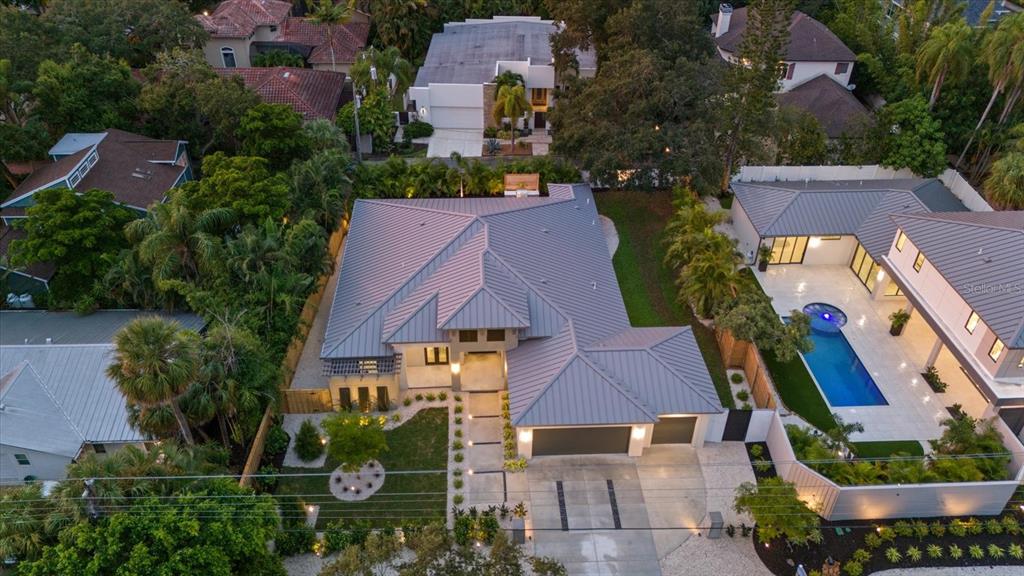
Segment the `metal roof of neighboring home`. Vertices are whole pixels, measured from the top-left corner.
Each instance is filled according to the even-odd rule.
[[[1011,348],[1024,348],[1024,246],[1024,211],[988,212],[909,214],[895,215],[891,218],[949,283],[1006,345]]]
[[[896,213],[923,213],[940,210],[947,211],[965,211],[966,207],[937,179],[897,179],[893,180],[744,182],[732,182],[732,188],[739,203],[761,237],[796,236],[855,235],[871,256],[877,260],[887,252],[895,235],[896,227],[889,216]]]
[[[134,310],[102,310],[83,316],[73,312],[57,312],[45,310],[0,310],[0,346],[35,344],[46,344],[49,337],[51,345],[111,344],[114,336],[125,324],[141,316],[155,315],[175,321],[183,328],[198,331],[205,327],[205,321],[199,316],[189,313],[168,313]]]
[[[22,361],[0,376],[0,443],[7,446],[55,454],[71,458],[76,458],[85,439],[32,367],[27,361]]]
[[[816,118],[829,138],[836,139],[845,134],[853,134],[859,127],[867,125],[871,118],[867,109],[852,93],[826,74],[822,74],[786,92],[776,94],[776,98],[780,106],[790,106],[804,110]]]
[[[480,84],[491,82],[496,74],[497,61],[530,61],[536,65],[550,65],[553,61],[549,37],[558,30],[554,22],[536,17],[498,17],[488,20],[470,20],[445,24],[444,31],[433,35],[424,63],[418,71],[414,86],[425,87],[432,83],[449,83]],[[582,69],[596,68],[596,57],[592,51],[577,51],[577,58]]]
[[[799,11],[794,10],[789,27],[790,37],[784,60],[797,62],[804,61],[853,62],[856,58],[852,51],[833,33],[822,23]],[[728,31],[714,40],[723,51],[734,53],[739,51],[747,24],[748,14],[747,7],[733,9]],[[717,13],[711,17],[717,23],[719,14]]]
[[[660,414],[720,412],[721,406],[689,328],[631,329],[598,220],[592,194],[586,185],[551,185],[549,197],[391,200],[357,200],[344,250],[343,262],[321,354],[324,359],[386,356],[394,353],[388,344],[447,341],[445,330],[486,327],[519,329],[520,345],[507,353],[511,414],[516,425],[564,425],[651,422]],[[583,393],[573,402],[565,398]]]
[[[195,15],[197,19],[210,36],[232,38],[246,38],[253,34],[258,26],[278,25],[291,13],[292,3],[275,0],[225,0],[216,7],[212,13]]]
[[[334,64],[352,64],[356,56],[366,45],[370,26],[368,22],[352,21],[344,24],[331,26],[317,23],[307,18],[289,17],[284,21],[280,33],[274,42],[299,44],[312,48],[306,60],[310,64],[331,65],[332,61],[331,49],[333,44]]]
[[[106,134],[104,131],[97,133],[65,133],[58,142],[49,149],[48,154],[51,156],[63,156],[75,153],[92,147],[102,141]]]
[[[216,72],[222,76],[237,76],[266,103],[288,105],[307,120],[320,119],[333,120],[340,106],[345,83],[345,75],[341,73],[292,67],[282,67],[264,68],[215,68]]]

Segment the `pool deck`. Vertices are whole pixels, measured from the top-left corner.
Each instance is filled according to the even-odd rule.
[[[923,367],[910,342],[890,336],[888,314],[904,305],[905,300],[901,298],[872,300],[869,293],[846,266],[793,266],[770,266],[767,272],[755,272],[756,277],[772,300],[776,311],[787,316],[811,302],[824,302],[838,307],[848,315],[848,321],[842,332],[886,399],[889,405],[846,407],[834,407],[833,411],[847,422],[861,422],[866,430],[851,437],[856,441],[899,440],[929,440],[941,436],[941,421],[949,417],[942,400],[935,395],[919,375]]]

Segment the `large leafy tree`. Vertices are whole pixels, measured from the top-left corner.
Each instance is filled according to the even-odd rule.
[[[31,114],[31,82],[17,80],[12,62],[8,59],[0,59],[0,159],[7,161],[22,161],[45,157],[50,138],[44,124],[36,117]],[[13,189],[19,183],[12,178],[8,178],[8,185]],[[5,176],[11,176],[4,170]]]
[[[107,370],[107,374],[115,383],[128,402],[142,411],[154,408],[170,407],[185,443],[194,444],[191,428],[180,406],[181,397],[196,380],[198,338],[195,333],[182,329],[173,321],[154,316],[138,318],[129,323],[115,335],[113,359]]]
[[[378,44],[382,46],[394,46],[400,51],[404,58],[414,63],[421,62],[426,53],[433,30],[433,19],[437,12],[436,6],[426,0],[369,0],[370,13],[374,16]]]
[[[152,62],[156,54],[177,47],[201,47],[207,36],[184,3],[177,1],[155,0],[50,0],[42,18],[59,30],[58,38],[67,42],[84,44],[90,52],[125,60],[134,67],[140,67]]]
[[[818,540],[821,536],[818,516],[800,498],[793,484],[777,477],[760,480],[758,484],[746,482],[737,487],[734,508],[739,513],[749,513],[758,527],[760,539],[767,542],[780,537],[793,544],[802,545]]]
[[[946,167],[944,135],[939,122],[930,114],[927,103],[922,96],[917,95],[908,99],[887,105],[880,111],[878,125],[879,137],[882,147],[882,156],[881,163],[885,166],[895,168],[910,168],[914,173],[927,177],[934,177]]]
[[[68,189],[60,188],[40,191],[34,195],[35,204],[28,209],[23,225],[27,237],[13,241],[11,248],[12,264],[25,265],[36,263],[52,263],[58,268],[51,287],[55,300],[62,302],[70,302],[91,288],[94,281],[105,274],[109,264],[104,256],[115,253],[127,246],[123,232],[124,226],[136,216],[135,212],[116,204],[109,192],[94,189],[81,194]]]
[[[33,89],[36,102],[33,112],[43,119],[54,136],[59,136],[68,131],[97,132],[110,128],[131,129],[137,116],[136,101],[140,85],[131,77],[131,71],[126,62],[95,54],[80,44],[71,48],[66,60],[60,63],[49,60],[42,62]]]
[[[204,158],[202,166],[204,176],[201,180],[186,183],[180,190],[181,198],[194,210],[201,211],[218,208],[230,208],[241,223],[261,221],[265,218],[281,219],[287,210],[289,190],[286,176],[282,173],[275,173],[270,170],[269,162],[264,158],[248,156],[228,156],[220,151]]]
[[[802,109],[785,106],[777,110],[775,127],[772,131],[772,139],[775,145],[776,154],[774,164],[789,165],[817,165],[824,164],[828,157],[827,135],[821,125],[815,117]]]
[[[133,502],[129,509],[120,510],[94,523],[78,523],[63,533],[58,544],[46,549],[40,559],[22,566],[19,573],[29,576],[48,576],[62,574],[204,574],[212,576],[281,576],[285,574],[280,558],[269,551],[265,543],[274,537],[279,519],[274,502],[269,496],[257,496],[227,480],[210,483],[206,488],[168,499],[151,498]]]
[[[943,85],[947,80],[955,82],[964,78],[971,70],[974,57],[974,30],[961,19],[934,28],[927,39],[923,43],[917,53],[917,79],[925,78],[932,87],[928,105],[930,111],[938,99]]]
[[[378,418],[355,414],[340,413],[324,420],[321,425],[328,437],[327,452],[332,459],[340,462],[344,471],[355,471],[368,462],[379,457],[388,448],[382,425]]]
[[[559,70],[570,67],[575,58],[572,51],[579,49],[595,49],[599,58],[605,58],[607,54],[604,49],[615,33],[606,26],[610,18],[631,4],[631,0],[545,0],[545,5],[552,17],[556,20],[564,23],[564,27],[553,37],[552,44]],[[687,1],[687,5],[695,4]]]
[[[290,172],[292,179],[290,201],[291,211],[298,216],[311,218],[326,230],[333,230],[338,226],[340,218],[347,213],[348,201],[352,194],[352,183],[347,170],[351,158],[344,152],[335,148],[316,153],[308,160],[294,163]]]
[[[394,135],[396,130],[390,98],[385,90],[380,89],[369,92],[361,102],[359,110],[359,126],[361,135],[372,134],[374,149],[388,150],[393,144]],[[346,134],[355,136],[355,109],[354,102],[348,102],[339,110],[336,121]]]
[[[792,310],[789,324],[781,322],[771,303],[771,299],[758,289],[747,288],[740,291],[738,298],[725,302],[716,314],[716,327],[730,330],[736,338],[754,343],[762,350],[771,350],[780,362],[787,362],[792,359],[800,352],[810,352],[813,348],[813,343],[808,337],[810,330],[809,317],[797,310]]]
[[[256,156],[268,159],[272,168],[282,170],[290,166],[294,160],[307,157],[310,151],[310,144],[303,129],[302,116],[286,105],[262,103],[250,108],[242,116],[235,134],[241,142],[241,152],[248,156]]]
[[[35,80],[39,64],[46,59],[56,59],[65,55],[66,47],[60,47],[60,34],[51,23],[16,6],[0,5],[0,57],[10,60],[12,64],[10,78],[13,83],[30,82]]]

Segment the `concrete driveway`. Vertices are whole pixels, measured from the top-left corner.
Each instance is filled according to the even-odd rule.
[[[457,152],[464,157],[481,157],[484,139],[481,130],[436,129],[429,139],[427,157],[432,158],[449,158],[452,152]]]
[[[654,446],[644,457],[637,459],[614,455],[539,457],[532,459],[525,475],[525,482],[510,482],[509,500],[515,502],[517,496],[524,495],[528,510],[534,556],[554,556],[565,565],[570,574],[661,576],[659,560],[684,542],[692,534],[686,527],[698,525],[704,514],[704,485],[695,451],[687,446]]]

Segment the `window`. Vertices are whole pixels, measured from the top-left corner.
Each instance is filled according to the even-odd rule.
[[[80,175],[76,172],[71,175],[69,181],[69,186],[70,188],[74,188],[81,180],[81,179]]]
[[[901,231],[899,231],[895,244],[896,249],[901,252],[906,244],[907,238],[905,234]]]
[[[223,47],[221,50],[222,60],[225,68],[232,68],[236,67],[235,53],[233,49],[229,47]]]
[[[832,236],[823,236],[819,237],[819,240],[824,241],[834,241],[841,240],[842,236],[838,235],[834,235]]]
[[[449,363],[449,355],[447,347],[427,347],[425,350],[425,363],[428,365],[443,365]]]
[[[849,63],[841,62],[836,64],[835,74],[838,75],[847,74],[849,67]]]
[[[1003,352],[1005,347],[1002,341],[998,339],[996,339],[989,351],[988,354],[990,358],[993,362],[997,362],[1001,356]]]
[[[978,314],[972,310],[966,323],[965,328],[969,334],[973,334],[980,320],[980,318]]]
[[[14,456],[18,464],[25,466],[30,465],[30,462],[26,454],[15,453]]]
[[[478,341],[478,334],[477,330],[459,330],[458,333],[459,338],[459,342],[469,343]]]
[[[916,272],[920,272],[925,262],[925,257],[922,252],[918,252],[918,254],[914,262],[913,267]]]
[[[92,444],[94,452],[98,454],[103,454],[107,453],[106,449],[104,444],[98,443]]]
[[[505,329],[488,329],[486,335],[486,340],[489,342],[500,342],[505,340]]]
[[[532,106],[546,106],[548,98],[547,89],[543,88],[530,88],[530,98]]]
[[[787,80],[792,80],[794,75],[795,67],[795,63],[789,63],[787,67],[785,78]]]
[[[806,236],[793,237],[776,237],[772,238],[772,252],[769,264],[795,264],[802,263],[806,250],[809,238]]]
[[[851,269],[869,292],[873,292],[879,277],[880,266],[867,252],[863,245],[858,243],[852,260],[850,264]]]

